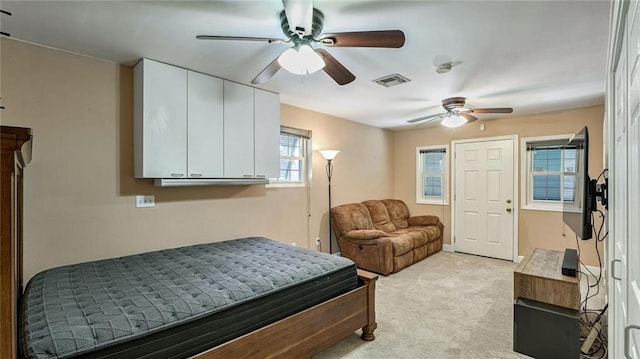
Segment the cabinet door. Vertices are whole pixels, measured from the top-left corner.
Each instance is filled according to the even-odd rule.
[[[254,117],[255,151],[255,177],[277,178],[279,175],[279,146],[280,124],[280,102],[278,94],[266,91],[255,89],[255,113]]]
[[[188,120],[187,177],[192,178],[216,178],[223,177],[223,80],[210,76],[190,71],[188,71]]]
[[[254,89],[250,87],[228,81],[224,81],[224,177],[229,178],[245,178],[254,176]]]
[[[186,176],[187,120],[187,70],[146,59],[143,59],[134,70],[134,111],[135,175],[139,178],[179,178]]]

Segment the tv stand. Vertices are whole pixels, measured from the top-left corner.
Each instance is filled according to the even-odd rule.
[[[549,358],[572,358],[579,359],[580,353],[580,320],[579,315],[580,301],[579,272],[577,277],[562,275],[562,266],[565,252],[537,248],[530,250],[514,271],[514,316],[513,347],[515,351],[540,359]]]

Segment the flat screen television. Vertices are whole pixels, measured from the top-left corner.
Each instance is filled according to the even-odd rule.
[[[591,239],[593,234],[592,215],[592,211],[596,211],[595,182],[590,179],[588,172],[588,155],[589,139],[587,127],[584,127],[571,138],[569,142],[563,147],[565,159],[563,162],[564,178],[565,184],[562,198],[563,204],[563,221],[575,232],[577,236],[583,240]]]

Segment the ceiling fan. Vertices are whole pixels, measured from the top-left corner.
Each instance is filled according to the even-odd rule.
[[[296,74],[303,75],[315,72],[321,69],[340,85],[345,85],[355,80],[355,76],[326,50],[322,48],[312,48],[317,45],[332,47],[362,47],[399,48],[403,46],[405,41],[404,33],[399,30],[362,31],[352,32],[330,33],[322,33],[324,14],[313,7],[313,0],[283,0],[284,9],[280,14],[281,28],[287,39],[260,37],[224,36],[210,35],[199,35],[195,38],[202,40],[221,40],[260,41],[270,43],[293,43],[292,47],[286,50],[269,64],[252,80],[252,84],[261,84],[268,81],[282,68]]]
[[[476,121],[478,118],[471,114],[498,113],[512,113],[514,108],[476,108],[474,109],[466,107],[465,108],[466,98],[462,97],[453,97],[442,100],[442,105],[446,112],[439,114],[424,116],[406,121],[409,123],[417,123],[419,122],[426,123],[438,120],[443,118],[442,125],[449,127],[458,127],[464,124]]]

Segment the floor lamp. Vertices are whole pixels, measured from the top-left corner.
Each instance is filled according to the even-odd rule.
[[[337,155],[341,151],[337,150],[322,150],[319,151],[324,158],[327,162],[326,168],[326,172],[328,179],[328,200],[329,210],[328,215],[329,229],[328,233],[329,247],[329,254],[333,253],[332,248],[332,232],[331,209],[331,180],[333,169],[332,161]]]

